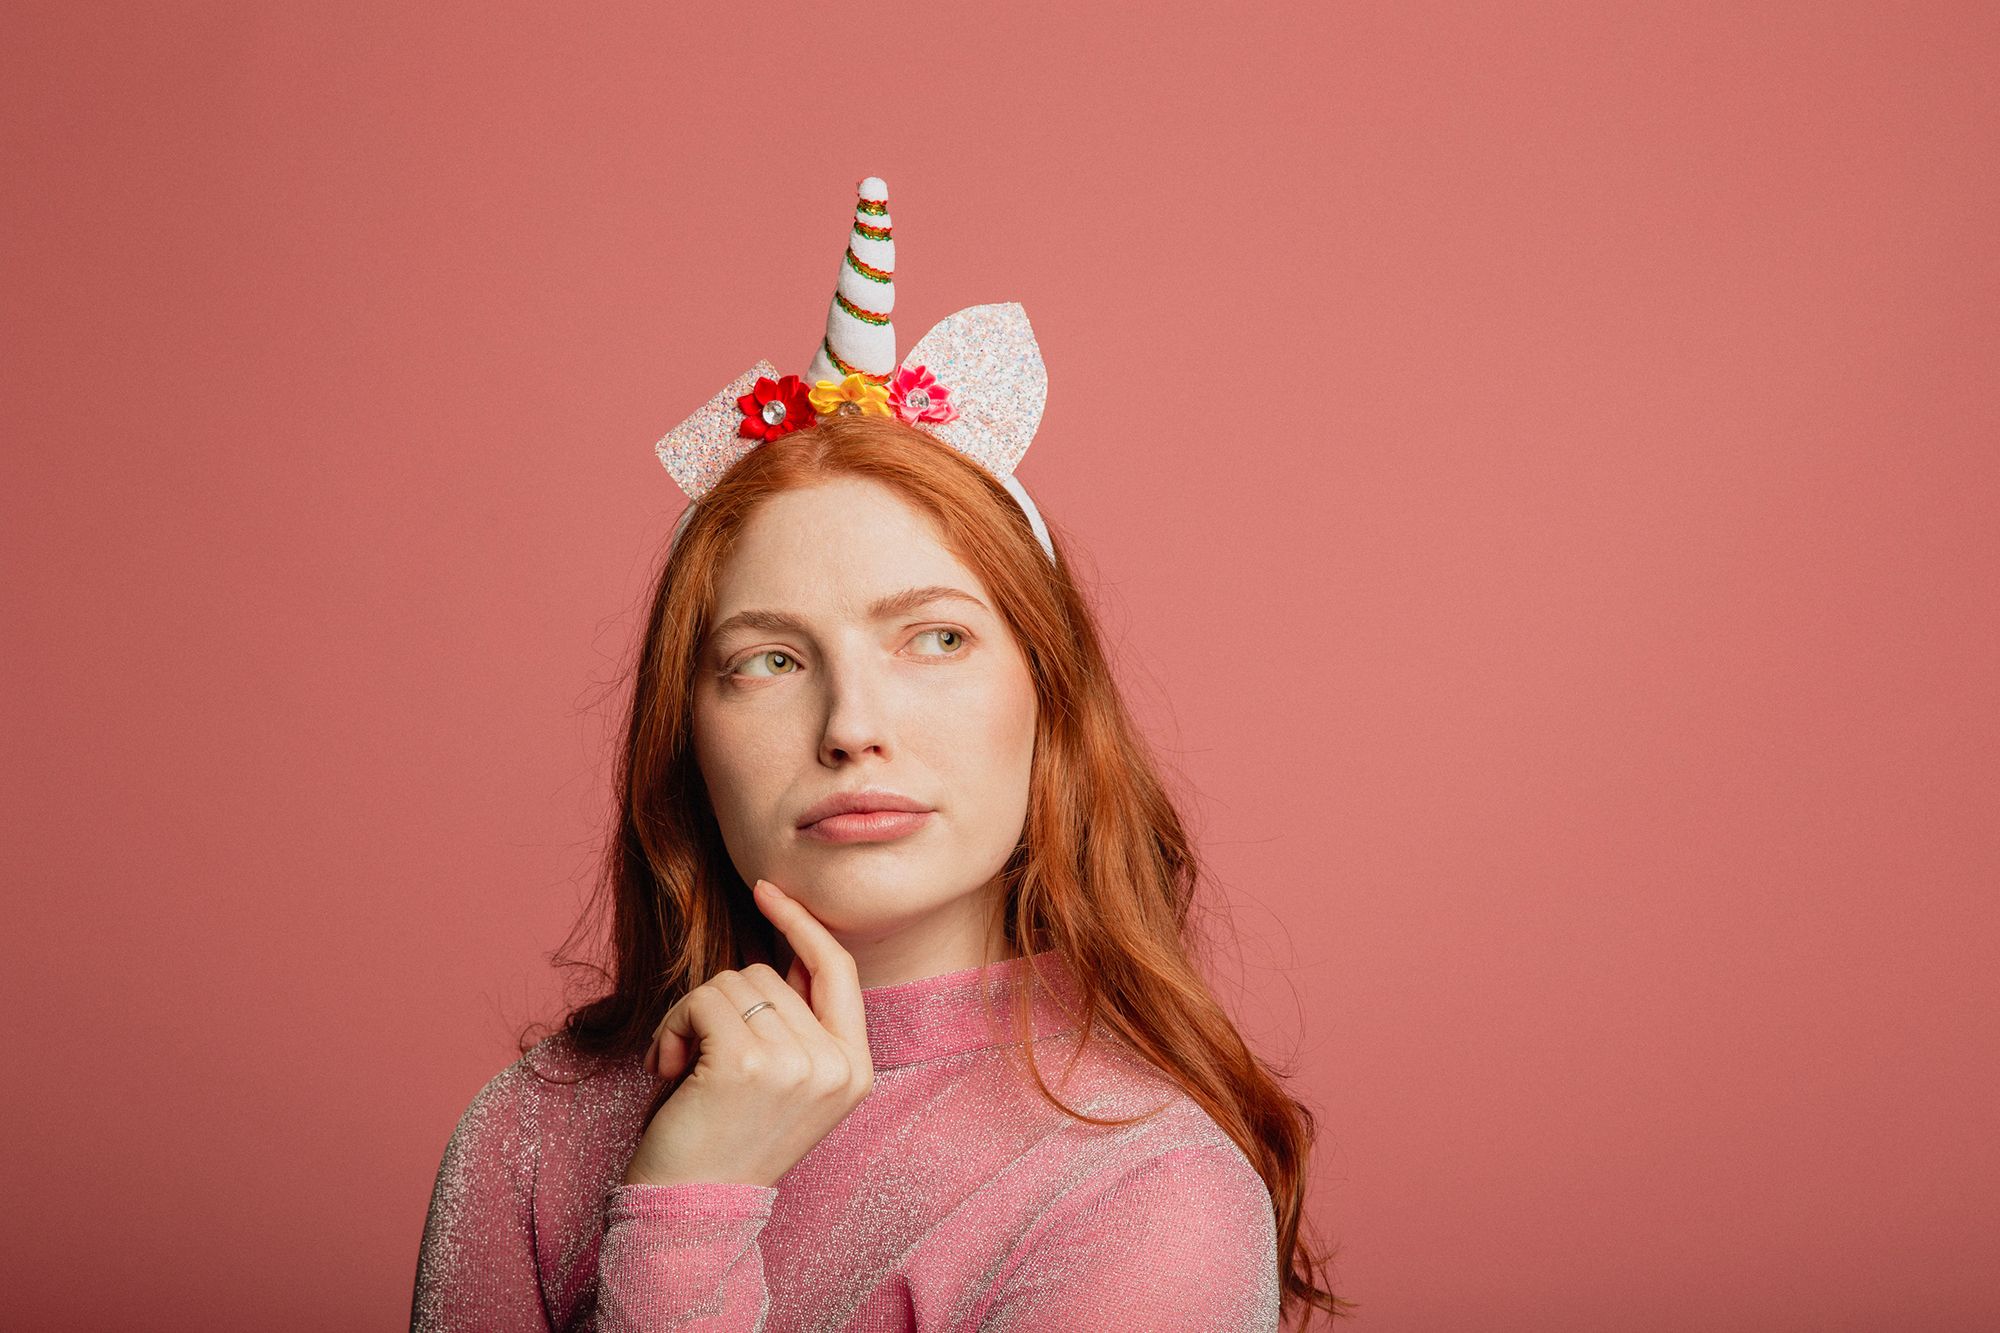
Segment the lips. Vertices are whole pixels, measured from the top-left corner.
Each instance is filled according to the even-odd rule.
[[[933,817],[933,811],[914,812],[891,810],[841,813],[830,815],[800,829],[798,835],[801,839],[828,844],[883,843],[900,839],[925,827]]]
[[[799,817],[798,828],[806,829],[822,820],[837,816],[862,815],[880,812],[901,812],[920,815],[931,811],[935,808],[902,793],[883,788],[868,788],[833,793],[811,806]]]

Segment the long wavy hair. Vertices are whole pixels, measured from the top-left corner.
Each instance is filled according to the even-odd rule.
[[[1072,576],[1062,536],[1051,526],[1052,563],[1018,504],[986,469],[920,429],[880,415],[836,415],[753,448],[701,499],[658,573],[636,663],[615,783],[617,812],[591,902],[553,962],[587,970],[599,994],[569,1010],[559,1029],[585,1060],[639,1057],[667,1007],[715,974],[765,960],[784,972],[790,947],[755,905],[727,853],[691,744],[695,665],[713,613],[717,572],[747,519],[767,497],[842,475],[882,483],[933,520],[946,547],[977,573],[1024,650],[1039,701],[1029,800],[1023,838],[1003,870],[1006,943],[1016,956],[1057,948],[1081,981],[1083,1040],[1100,1024],[1178,1085],[1230,1135],[1262,1176],[1274,1201],[1282,1302],[1347,1318],[1355,1305],[1320,1281],[1337,1252],[1316,1253],[1304,1235],[1303,1204],[1316,1119],[1245,1042],[1195,967],[1190,914],[1201,873],[1195,850],[1114,685],[1093,616]],[[1018,989],[1017,1030],[1039,1093],[1066,1114],[1093,1125],[1132,1124],[1082,1115],[1053,1094],[1034,1059],[1029,995]],[[608,908],[608,961],[602,965],[569,955],[569,946]],[[531,1030],[520,1037],[523,1055],[535,1044]]]

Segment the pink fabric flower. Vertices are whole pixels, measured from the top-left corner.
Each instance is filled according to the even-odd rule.
[[[922,365],[902,367],[895,372],[889,383],[889,401],[899,419],[909,424],[950,422],[958,418],[957,410],[948,401],[950,390],[942,384]]]

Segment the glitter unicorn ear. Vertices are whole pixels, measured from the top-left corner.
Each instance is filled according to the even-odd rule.
[[[1044,410],[1047,392],[1047,371],[1023,306],[1010,302],[967,307],[942,319],[916,343],[897,378],[931,376],[951,390],[952,413],[931,424],[920,413],[902,415],[1005,479],[1010,476],[1032,441]],[[906,408],[916,390],[906,390],[898,409]]]
[[[744,454],[769,439],[812,426],[823,414],[852,413],[892,416],[925,431],[976,462],[997,478],[1020,505],[1045,552],[1054,559],[1053,543],[1035,505],[1013,474],[1039,426],[1046,399],[1046,370],[1023,307],[1013,302],[967,307],[937,322],[899,366],[893,325],[894,253],[885,182],[873,176],[859,182],[853,222],[822,339],[804,377],[783,375],[762,359],[659,441],[655,452],[681,489],[696,504]],[[686,525],[695,505],[684,509],[670,543]]]

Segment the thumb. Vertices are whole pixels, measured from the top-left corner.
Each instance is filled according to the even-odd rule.
[[[801,960],[795,956],[788,970],[785,978],[786,982],[799,996],[810,1004],[810,975]]]

